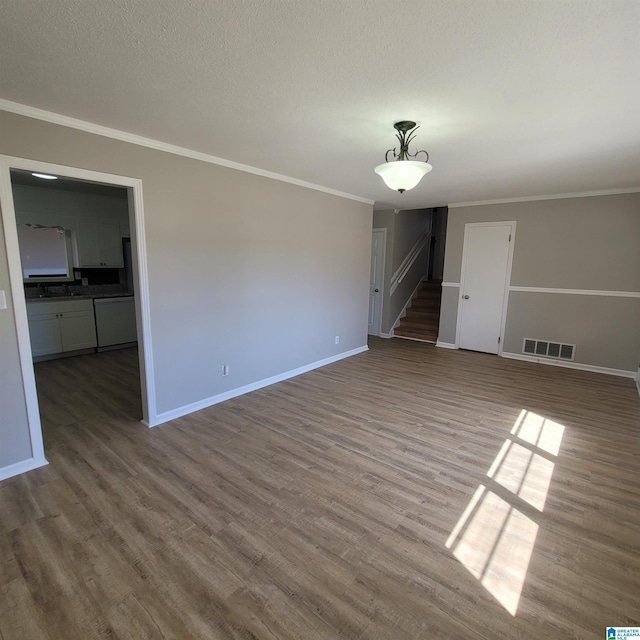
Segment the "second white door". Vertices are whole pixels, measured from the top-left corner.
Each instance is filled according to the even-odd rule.
[[[384,264],[386,244],[386,229],[374,229],[372,235],[371,263],[370,270],[369,314],[368,321],[368,334],[373,335],[379,335],[381,330],[382,302],[382,290],[384,274]]]
[[[497,354],[500,348],[507,289],[510,278],[511,256],[511,247],[514,239],[515,222],[468,224],[465,230],[458,327],[459,348]]]

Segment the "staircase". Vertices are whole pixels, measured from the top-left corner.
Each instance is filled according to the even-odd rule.
[[[411,306],[406,309],[406,316],[401,318],[399,326],[394,329],[394,336],[398,337],[436,343],[438,338],[442,282],[438,280],[423,281],[411,303]]]

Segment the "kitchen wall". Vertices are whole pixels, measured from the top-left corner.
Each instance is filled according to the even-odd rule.
[[[0,111],[0,153],[141,179],[144,201],[150,312],[150,345],[153,355],[152,377],[158,402],[155,411],[160,419],[228,392],[366,347],[372,205],[344,197],[18,115]],[[20,389],[21,382],[15,354],[16,334],[11,312],[0,312],[0,344],[14,355],[3,361],[1,388]],[[1,462],[5,466],[25,456],[25,420],[12,417],[2,436],[12,445]],[[25,394],[16,393],[4,398],[3,415],[19,415]],[[0,244],[0,286],[8,291],[5,242]],[[230,375],[222,377],[223,364],[230,365]]]
[[[456,328],[465,223],[516,220],[516,228],[511,286],[539,290],[510,291],[503,347],[505,353],[521,354],[523,338],[531,338],[576,344],[575,363],[632,373],[636,372],[640,356],[640,193],[611,195],[449,208],[444,281],[450,285],[443,288],[439,342],[455,344]]]
[[[77,234],[77,221],[87,219],[115,220],[119,223],[121,236],[130,236],[128,202],[126,188],[121,188],[119,196],[107,196],[97,193],[73,191],[57,188],[47,181],[43,181],[43,187],[37,187],[14,183],[12,189],[16,220],[18,224],[60,225],[71,230],[73,234]],[[81,278],[86,278],[89,286],[83,287],[80,279],[68,283],[75,293],[97,293],[109,290],[110,285],[125,283],[126,277],[124,269],[75,267],[72,273],[79,273]],[[39,286],[35,283],[24,285],[27,298]],[[54,292],[56,283],[48,289]]]
[[[13,184],[13,195],[16,217],[23,216],[28,217],[30,221],[34,214],[40,214],[62,216],[80,216],[87,218],[114,219],[122,222],[123,231],[128,231],[128,204],[125,189],[121,189],[124,197],[111,197],[98,194],[75,192],[52,188]]]

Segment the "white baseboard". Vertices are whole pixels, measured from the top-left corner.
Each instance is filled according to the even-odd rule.
[[[553,360],[523,354],[504,352],[500,355],[505,358],[525,361],[561,367],[592,372],[621,377],[636,378],[636,372],[591,365],[569,361]]]
[[[636,381],[636,385],[638,392],[638,393],[640,397],[640,380],[637,379]]]
[[[392,328],[391,332],[387,333],[385,333],[381,332],[378,336],[379,337],[387,339],[393,338],[394,337],[394,333]]]
[[[436,346],[439,347],[449,349],[458,349],[459,347],[453,343],[449,343],[437,341]]]
[[[32,458],[4,467],[0,468],[0,481],[32,470],[44,466],[48,464],[47,460],[43,458],[41,459]]]
[[[245,394],[297,376],[310,371],[369,350],[367,345],[320,360],[287,372],[240,387],[164,413],[158,414],[153,424],[146,424],[150,427],[154,427],[166,422]]]

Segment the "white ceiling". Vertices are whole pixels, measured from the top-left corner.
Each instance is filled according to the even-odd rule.
[[[462,202],[624,188],[640,186],[640,1],[429,0],[191,0],[3,0],[0,21],[0,97],[227,159],[374,200],[377,208],[409,209]],[[394,121],[411,118],[421,125],[414,147],[428,150],[434,170],[413,190],[401,195],[388,189],[372,171],[395,141]]]

